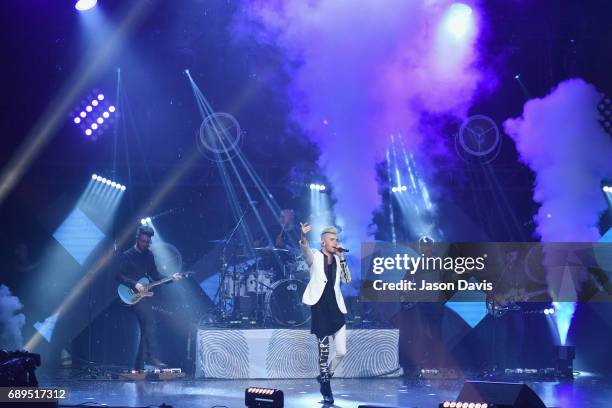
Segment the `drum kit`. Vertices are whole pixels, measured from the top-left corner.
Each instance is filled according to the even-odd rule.
[[[229,263],[223,254],[222,270],[220,274],[218,304],[221,319],[227,323],[242,324],[246,323],[262,327],[298,327],[306,324],[310,319],[310,311],[308,306],[302,303],[302,296],[306,287],[309,275],[308,266],[298,250],[272,247],[256,247],[244,254],[233,254]]]

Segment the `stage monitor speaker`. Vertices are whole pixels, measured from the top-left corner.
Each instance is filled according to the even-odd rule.
[[[543,402],[533,390],[526,385],[521,383],[486,382],[480,381],[466,381],[456,401],[493,404],[497,408],[547,408]]]

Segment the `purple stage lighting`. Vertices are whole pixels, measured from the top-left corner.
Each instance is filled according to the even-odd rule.
[[[444,22],[444,26],[447,33],[458,39],[464,38],[469,34],[473,27],[473,23],[472,9],[467,5],[463,3],[453,3],[450,7]]]
[[[91,93],[82,99],[80,105],[76,106],[71,115],[74,123],[80,127],[82,132],[87,136],[91,136],[92,140],[96,140],[104,131],[110,127],[117,115],[116,107],[111,103],[105,95],[95,88]]]
[[[75,4],[75,8],[79,11],[86,11],[91,9],[96,6],[97,2],[97,0],[78,0]]]

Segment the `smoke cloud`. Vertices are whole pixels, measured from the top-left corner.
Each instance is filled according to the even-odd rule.
[[[335,208],[338,224],[345,227],[348,244],[354,247],[369,236],[372,213],[380,204],[375,168],[384,158],[391,134],[402,135],[407,148],[422,165],[436,154],[445,154],[445,136],[424,129],[421,120],[425,113],[464,117],[483,75],[476,66],[478,56],[475,47],[480,24],[476,10],[462,10],[458,20],[455,14],[449,14],[451,1],[364,0],[307,1],[299,0],[277,1],[246,1],[234,27],[234,35],[243,40],[253,40],[280,48],[286,57],[285,69],[290,80],[286,90],[293,119],[320,149],[319,163],[330,182],[337,200]]]
[[[21,330],[25,324],[25,317],[23,313],[19,313],[23,306],[17,297],[12,295],[10,289],[4,285],[0,285],[0,347],[6,349],[20,349],[23,345],[23,340]]]
[[[599,116],[597,105],[603,96],[594,86],[580,79],[572,79],[561,83],[543,98],[529,100],[525,105],[522,117],[504,121],[504,130],[515,142],[522,162],[531,168],[536,174],[533,197],[541,206],[534,220],[537,226],[536,232],[542,241],[561,242],[597,241],[600,235],[597,226],[601,215],[608,205],[601,190],[602,179],[612,176],[612,139],[597,122]]]

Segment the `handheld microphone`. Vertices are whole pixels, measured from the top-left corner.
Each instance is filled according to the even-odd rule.
[[[350,250],[346,248],[341,247],[337,247],[337,251],[338,249],[339,251],[347,253],[351,251]]]

